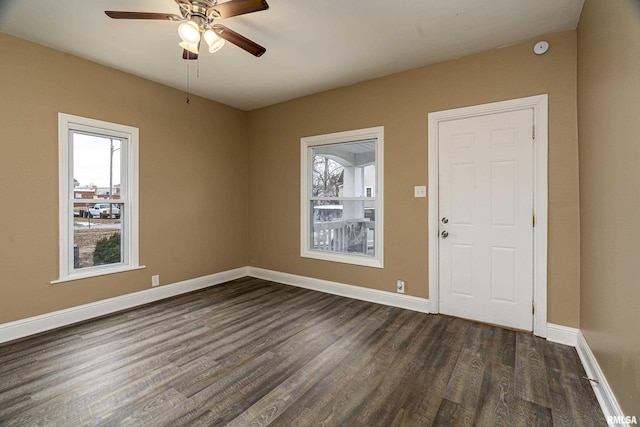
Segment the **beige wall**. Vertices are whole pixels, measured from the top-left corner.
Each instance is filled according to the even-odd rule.
[[[578,99],[580,150],[581,250],[581,329],[626,415],[640,416],[640,277],[639,273],[640,207],[640,3],[635,0],[586,0],[578,30]]]
[[[247,203],[247,113],[193,96],[189,107],[182,92],[22,40],[0,34],[0,264],[0,323],[36,315],[150,288],[151,274],[159,274],[161,283],[166,284],[243,266],[248,264]],[[140,261],[147,269],[97,278],[51,285],[50,281],[58,278],[58,155],[57,112],[66,113],[134,126],[140,128]]]
[[[151,274],[160,274],[162,283],[170,283],[248,264],[261,267],[372,288],[393,291],[396,278],[406,280],[408,294],[428,298],[427,243],[427,200],[413,198],[413,185],[427,185],[427,114],[433,111],[548,93],[550,110],[549,322],[578,327],[579,321],[579,232],[576,100],[576,33],[569,31],[544,37],[552,44],[549,53],[539,57],[532,53],[533,41],[325,92],[247,113],[195,97],[188,108],[182,92],[17,39],[0,34],[0,125],[4,136],[0,149],[0,194],[12,202],[3,207],[0,239],[2,270],[0,323],[149,288]],[[58,111],[140,127],[141,140],[141,262],[147,266],[145,270],[50,286],[49,281],[57,278],[57,117]],[[385,269],[376,269],[299,258],[299,149],[300,137],[379,125],[385,126]],[[35,204],[50,206],[51,215],[34,215],[28,207]]]
[[[428,298],[427,239],[427,199],[413,198],[413,185],[427,185],[427,116],[429,112],[548,93],[550,118],[549,139],[549,240],[548,305],[550,322],[575,327],[579,326],[579,219],[576,96],[576,32],[570,31],[544,37],[552,46],[546,55],[535,56],[532,41],[402,73],[286,102],[249,113],[250,170],[250,263],[254,266],[393,292],[397,278],[405,280],[407,294]],[[300,258],[299,253],[299,225],[300,137],[380,125],[385,126],[385,269],[378,269]]]

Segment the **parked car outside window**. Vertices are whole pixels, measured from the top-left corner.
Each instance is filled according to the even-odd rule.
[[[90,215],[94,218],[101,218],[105,219],[110,217],[118,219],[120,218],[120,209],[116,205],[106,204],[95,204],[88,208]]]

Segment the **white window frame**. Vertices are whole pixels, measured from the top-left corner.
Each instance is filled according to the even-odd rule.
[[[301,162],[300,231],[300,257],[379,268],[384,268],[384,193],[383,189],[384,163],[384,126],[369,128],[301,138]],[[376,140],[376,189],[375,236],[374,257],[324,251],[312,250],[310,241],[311,227],[309,222],[310,214],[310,199],[312,183],[311,179],[312,163],[312,147],[321,145],[338,144],[361,141],[364,140]],[[365,197],[356,197],[348,199],[357,200],[372,200]]]
[[[139,265],[139,234],[138,229],[139,213],[138,209],[139,187],[139,132],[138,128],[58,112],[59,150],[59,278],[50,283],[57,283],[145,268]],[[73,210],[75,200],[73,189],[73,174],[72,143],[71,134],[75,131],[115,138],[122,140],[123,156],[121,171],[123,179],[121,187],[122,199],[99,199],[100,203],[122,203],[125,199],[122,220],[123,262],[112,264],[74,269],[73,229],[74,225]]]

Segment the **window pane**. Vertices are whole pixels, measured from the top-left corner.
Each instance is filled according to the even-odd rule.
[[[339,191],[343,184],[343,166],[326,156],[323,155],[313,154],[312,187],[312,197],[336,197],[340,196]]]
[[[80,269],[99,265],[114,264],[123,262],[122,226],[122,217],[124,205],[115,203],[96,203],[96,199],[90,203],[74,203],[73,215],[74,269]]]
[[[120,162],[121,156],[121,140],[75,132],[73,132],[73,175],[74,197],[78,198],[80,190],[89,191],[93,190],[95,196],[102,198],[120,198],[121,176]]]
[[[101,265],[123,263],[122,228],[122,203],[104,203],[99,199],[119,199],[121,184],[121,154],[122,144],[121,140],[73,131],[73,195],[74,201],[82,200],[82,203],[74,203],[74,226],[73,231],[74,253],[74,270]]]
[[[376,141],[358,141],[353,142],[315,146],[312,149],[312,193],[310,197],[375,197],[376,170],[375,166],[376,156]],[[372,196],[368,196],[364,188],[369,188]]]
[[[375,237],[374,233],[376,200],[341,200],[340,197],[368,197],[375,198],[376,172],[376,140],[359,141],[321,145],[311,147],[312,158],[311,185],[311,197],[319,197],[336,198],[332,200],[310,201],[311,220],[310,237],[311,241],[310,248],[314,250],[369,256],[375,256]]]
[[[310,210],[312,214],[310,231],[311,249],[316,250],[370,256],[374,256],[375,252],[375,206],[366,207],[366,204],[375,202],[335,200],[327,201],[310,201]]]

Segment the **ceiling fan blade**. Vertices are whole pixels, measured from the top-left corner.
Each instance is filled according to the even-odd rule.
[[[213,29],[217,35],[241,48],[257,57],[262,56],[266,52],[265,48],[261,46],[247,38],[232,30],[220,24],[213,25]]]
[[[185,49],[183,49],[182,59],[187,60],[194,60],[198,59],[198,54],[193,53]]]
[[[240,15],[269,9],[269,6],[265,0],[231,0],[226,2],[218,4],[208,9],[207,14],[208,15],[213,12],[213,18],[227,18]]]
[[[105,11],[106,15],[113,19],[138,19],[155,20],[159,20],[180,21],[184,19],[183,17],[175,14],[159,13],[135,12],[111,11]]]

